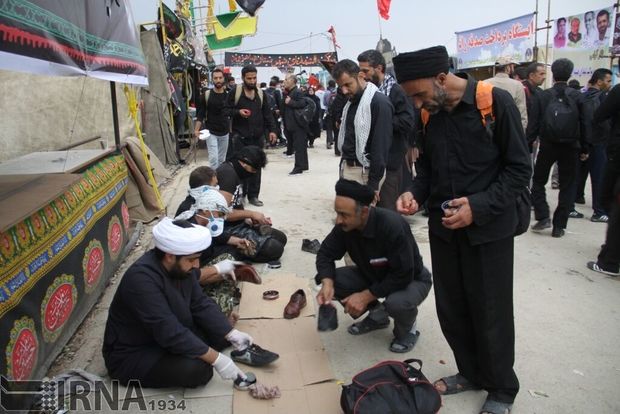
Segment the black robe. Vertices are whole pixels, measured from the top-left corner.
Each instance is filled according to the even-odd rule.
[[[165,354],[172,354],[198,358],[210,349],[204,338],[212,338],[219,343],[232,328],[227,318],[221,311],[220,307],[210,298],[203,294],[196,273],[184,279],[172,279],[151,250],[135,262],[125,273],[116,292],[110,308],[104,336],[103,353],[106,367],[111,377],[123,381],[134,378],[138,379],[144,377]]]

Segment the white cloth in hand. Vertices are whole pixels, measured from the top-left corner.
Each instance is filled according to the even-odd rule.
[[[236,329],[232,329],[225,337],[232,345],[237,351],[243,350],[247,348],[253,344],[253,338],[248,334],[240,331]]]
[[[240,370],[232,360],[227,356],[221,353],[220,353],[212,366],[218,373],[222,379],[227,380],[235,380],[239,375],[244,379],[248,378],[247,377],[244,372]]]
[[[229,279],[235,281],[236,279],[234,272],[235,266],[243,264],[242,262],[226,259],[219,262],[214,265],[219,275],[226,279]]]

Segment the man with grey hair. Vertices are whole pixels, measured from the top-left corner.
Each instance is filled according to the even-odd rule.
[[[396,210],[396,201],[402,190],[403,167],[407,150],[413,148],[415,143],[414,134],[415,117],[412,106],[405,94],[392,75],[386,72],[386,63],[382,54],[378,50],[370,49],[360,54],[357,59],[361,70],[367,82],[371,82],[378,87],[380,92],[389,97],[394,109],[392,120],[393,126],[393,135],[386,166],[386,178],[381,188],[379,201],[376,206]]]
[[[527,128],[528,118],[525,91],[523,85],[510,77],[514,71],[515,61],[509,57],[499,57],[496,63],[495,70],[495,76],[484,81],[487,82],[497,87],[507,91],[513,98],[521,116],[521,122],[525,132]]]
[[[308,155],[307,150],[307,139],[309,128],[309,123],[296,113],[296,110],[304,108],[308,103],[303,99],[303,95],[297,86],[297,79],[295,75],[289,74],[284,81],[284,87],[286,91],[286,95],[283,106],[283,119],[287,140],[292,140],[292,144],[295,154],[295,164],[293,170],[288,174],[292,176],[298,175],[309,169]]]

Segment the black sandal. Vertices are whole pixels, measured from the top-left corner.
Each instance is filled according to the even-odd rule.
[[[388,318],[384,321],[378,322],[372,319],[367,316],[365,319],[360,322],[353,323],[348,329],[348,332],[352,335],[360,335],[365,334],[374,330],[387,328],[391,324]]]
[[[511,414],[512,404],[510,403],[506,403],[493,400],[487,399],[484,404],[480,411],[480,414]]]
[[[441,381],[443,381],[447,389],[443,392],[438,391],[442,395],[450,395],[473,390],[479,390],[482,388],[477,385],[473,383],[466,378],[460,374],[454,374],[456,375],[441,378],[433,383],[433,384],[437,390],[437,384]]]

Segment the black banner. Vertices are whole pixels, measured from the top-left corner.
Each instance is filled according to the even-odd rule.
[[[52,75],[85,75],[103,79],[136,84],[147,84],[147,71],[134,22],[125,0],[102,1],[98,0],[67,1],[61,0],[2,0],[0,7],[0,69]]]
[[[296,67],[322,67],[321,61],[332,61],[336,62],[338,59],[336,52],[331,52],[304,54],[253,54],[225,52],[225,66],[243,66],[251,64],[257,67],[275,67],[279,68]]]

